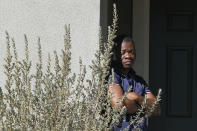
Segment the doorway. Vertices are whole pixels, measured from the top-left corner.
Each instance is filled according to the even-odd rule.
[[[105,42],[107,38],[107,32],[108,26],[112,24],[112,20],[113,18],[112,14],[113,8],[113,3],[117,4],[116,5],[118,16],[118,28],[116,36],[117,35],[125,34],[131,36],[132,36],[132,8],[132,0],[124,0],[124,2],[120,0],[100,0],[100,24],[102,28],[102,31]]]
[[[151,118],[149,122],[149,131],[181,131],[194,130],[196,129],[197,115],[197,82],[196,84],[197,76],[197,21],[197,15],[196,0],[151,0],[150,3],[150,56],[150,76],[149,74],[150,82],[150,87],[152,87],[154,92],[160,88],[163,90],[162,101],[162,113],[160,117]]]

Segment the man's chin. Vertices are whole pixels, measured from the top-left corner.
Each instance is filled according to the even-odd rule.
[[[123,65],[123,68],[126,69],[131,69],[132,67],[132,65],[130,64],[128,65]]]

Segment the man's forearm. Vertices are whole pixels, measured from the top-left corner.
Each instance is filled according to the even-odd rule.
[[[128,113],[131,114],[136,112],[138,108],[137,105],[136,101],[131,98],[127,97],[125,99],[123,102],[124,103],[120,103],[122,96],[120,97],[121,96],[117,97],[119,98],[115,97],[111,99],[111,103],[112,107],[117,108],[118,104],[121,104],[119,105],[119,109],[120,111],[122,107],[125,106],[126,106],[127,110]]]
[[[111,105],[113,108],[117,108],[117,105],[120,103],[121,105],[120,104],[119,109],[120,111],[123,106],[122,102],[121,104],[120,102],[122,97],[123,93],[123,92],[119,85],[115,84],[112,85],[110,85],[109,88],[108,94],[110,97],[110,101]]]
[[[127,93],[125,100],[121,104],[120,102],[123,96],[123,92],[120,86],[116,84],[112,85],[114,86],[113,88],[111,84],[109,87],[109,90],[108,95],[110,95],[111,99],[110,101],[113,108],[117,108],[118,104],[120,104],[118,110],[120,111],[123,106],[126,106],[127,108],[127,112],[130,114],[135,113],[138,109],[140,104],[141,105],[142,105],[144,100],[144,96],[142,96],[134,92],[131,92]],[[151,94],[153,93],[148,93],[147,96],[147,104],[146,109],[148,110],[152,105],[155,99],[154,95]],[[157,113],[154,112],[152,113],[158,115],[160,111],[155,112]],[[157,107],[156,111],[158,109]]]
[[[133,98],[129,97],[131,95],[128,93],[125,100],[124,101],[124,106],[128,107],[127,108],[127,112],[128,114],[132,114],[136,112],[138,109],[137,104],[135,100]]]
[[[111,84],[109,87],[109,89],[108,96],[109,94],[111,98],[110,102],[113,108],[117,108],[118,104],[120,104],[119,107],[119,112],[123,106],[126,106],[127,108],[127,112],[130,113],[135,113],[137,110],[137,106],[136,102],[132,96],[131,98],[131,93],[129,93],[131,92],[127,93],[125,100],[121,103],[120,102],[123,96],[123,92],[120,86],[116,84],[112,85],[114,86],[113,88]]]
[[[144,101],[144,98],[146,97],[136,94],[138,93],[131,92],[127,94],[130,94],[127,96],[130,101],[135,100],[138,105],[142,105]],[[147,102],[145,108],[145,110],[151,110],[149,109],[153,107],[152,106],[154,103],[156,99],[155,98],[153,94],[151,93],[147,93]],[[158,105],[160,104],[156,105],[156,107],[152,113],[153,116],[159,116],[161,111],[160,109],[160,105]]]

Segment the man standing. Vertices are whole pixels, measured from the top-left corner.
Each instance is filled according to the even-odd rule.
[[[122,104],[120,108],[125,105],[127,109],[127,114],[123,119],[122,125],[120,126],[114,125],[114,130],[117,131],[122,130],[127,127],[128,127],[130,124],[129,130],[134,130],[134,129],[136,122],[133,126],[132,124],[131,126],[129,121],[131,116],[135,116],[135,114],[142,103],[143,103],[145,94],[147,95],[147,105],[146,110],[154,102],[155,98],[155,97],[151,92],[148,86],[144,80],[140,76],[136,75],[136,74],[132,67],[135,61],[136,57],[136,53],[134,41],[129,37],[124,37],[116,47],[115,46],[116,53],[115,55],[116,61],[112,63],[114,70],[115,83],[112,89],[112,85],[109,86],[109,92],[113,94],[113,96],[111,99],[111,103],[112,107],[116,107],[125,92],[127,92],[129,88],[129,87],[133,86],[131,92],[127,93],[126,97]],[[146,118],[143,119],[145,120],[141,122],[138,126],[138,129],[139,127],[141,131],[147,131]],[[144,117],[144,113],[139,117]],[[155,114],[159,114],[159,112],[154,112]]]

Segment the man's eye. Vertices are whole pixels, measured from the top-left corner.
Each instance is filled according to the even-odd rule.
[[[124,55],[125,53],[125,51],[121,51],[121,55]]]
[[[134,54],[134,50],[132,50],[128,52],[131,54]]]

